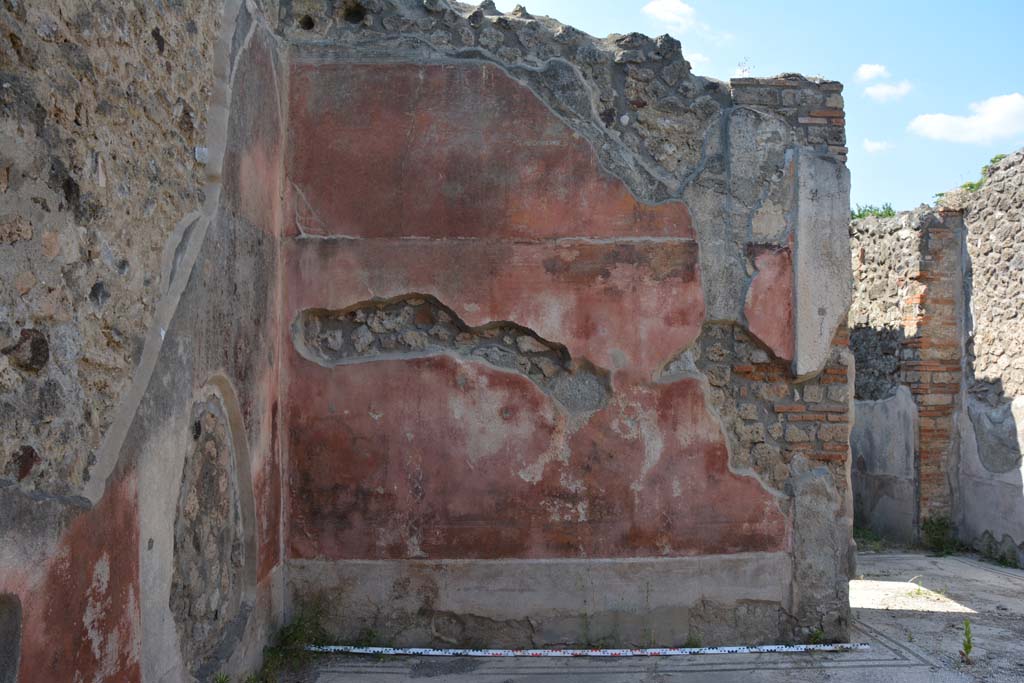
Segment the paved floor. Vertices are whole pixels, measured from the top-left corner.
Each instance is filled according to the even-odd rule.
[[[403,683],[416,680],[443,683],[551,683],[559,681],[606,683],[689,681],[741,682],[824,681],[868,683],[879,682],[1024,681],[1024,571],[1007,569],[966,557],[933,557],[912,553],[866,553],[859,555],[859,580],[851,582],[851,604],[854,618],[852,640],[871,643],[870,651],[833,654],[714,655],[701,657],[612,660],[580,659],[506,659],[329,657],[318,661],[315,667],[289,680],[317,683]],[[972,665],[960,662],[964,618],[971,620],[973,639]]]

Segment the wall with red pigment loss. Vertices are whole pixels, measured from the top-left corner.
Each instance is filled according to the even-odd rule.
[[[399,3],[360,26],[325,28],[331,46],[282,25],[294,45],[290,54],[282,259],[284,347],[281,436],[287,463],[286,541],[290,592],[295,603],[326,592],[330,627],[342,639],[370,630],[390,641],[424,645],[475,638],[511,646],[593,642],[595,632],[614,642],[640,644],[659,628],[667,641],[793,640],[817,628],[845,637],[849,529],[847,356],[836,332],[845,311],[844,285],[810,286],[846,268],[846,175],[834,137],[842,125],[838,84],[782,79],[738,82],[735,93],[692,75],[667,36],[660,44],[676,75],[648,76],[621,54],[634,43],[642,63],[656,46],[641,35],[619,43],[576,37],[568,49],[594,52],[580,73],[549,62],[534,72],[482,53],[411,50],[401,42],[434,21],[430,11]],[[662,135],[673,144],[704,150],[706,167],[654,155],[655,123],[643,108],[664,106],[668,81],[693,109]],[[521,20],[557,34],[558,24],[440,10],[449,26],[467,26],[459,41],[490,41],[487,31],[515,31]],[[628,572],[665,603],[658,609],[626,590],[620,602],[592,599],[612,571]],[[595,117],[598,95],[615,94],[615,74],[625,74],[631,103],[621,115]],[[794,261],[797,246],[823,256]],[[565,570],[561,582],[549,576],[552,561]],[[751,616],[745,627],[735,627],[737,609]],[[832,273],[831,252],[843,255]]]
[[[306,600],[319,600],[334,636],[352,640],[371,632],[398,645],[488,645],[748,643],[847,638],[852,509],[848,457],[850,357],[842,324],[849,304],[848,190],[840,83],[792,75],[722,82],[694,75],[674,38],[626,34],[597,39],[548,18],[433,0],[274,1],[268,17],[253,2],[226,0],[214,61],[208,37],[118,14],[58,12],[45,2],[0,8],[26,49],[0,53],[19,62],[0,115],[18,121],[16,137],[0,140],[0,189],[18,215],[0,220],[0,240],[15,286],[0,297],[0,420],[13,420],[0,459],[0,619],[17,622],[19,680],[189,681],[251,672],[276,628]],[[179,79],[211,84],[209,111],[193,111],[197,97],[165,98]],[[66,126],[102,132],[99,151],[66,142]],[[71,262],[89,264],[65,292],[46,287]],[[168,134],[158,159],[135,142],[155,127]],[[106,67],[131,62],[126,104]],[[49,95],[53,81],[76,96],[74,108]]]
[[[222,672],[238,678],[259,666],[263,648],[284,614],[281,538],[281,481],[276,432],[278,371],[277,262],[280,227],[282,111],[281,46],[267,19],[232,1],[217,4],[216,15],[224,14],[216,64],[207,56],[214,77],[204,204],[187,206],[164,246],[161,267],[141,269],[160,294],[130,321],[122,314],[116,324],[149,325],[147,338],[117,338],[134,347],[131,387],[118,391],[116,412],[95,415],[105,434],[98,446],[82,432],[64,432],[63,445],[81,453],[82,475],[66,475],[43,464],[53,453],[33,457],[20,458],[27,465],[12,468],[0,463],[0,596],[13,596],[21,606],[17,681],[205,681]],[[13,358],[20,372],[39,380],[49,364],[74,374],[77,361],[61,348],[68,343],[55,328],[45,331],[41,352],[30,353],[39,343],[3,349],[5,366]],[[175,45],[169,44],[158,70],[186,74]],[[36,399],[26,394],[19,399],[18,411],[34,411]],[[166,184],[159,196],[194,197]],[[141,87],[133,97],[160,99]],[[147,225],[141,218],[132,225],[141,231]]]
[[[71,519],[57,541],[55,551],[40,565],[0,573],[0,593],[8,592],[21,597],[23,619],[19,681],[69,681],[88,675],[94,680],[140,680],[140,613],[139,558],[137,552],[124,552],[124,548],[138,548],[138,530],[135,476],[128,472],[110,485],[111,489],[100,505]]]

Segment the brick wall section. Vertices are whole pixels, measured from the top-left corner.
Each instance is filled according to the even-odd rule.
[[[926,223],[922,230],[921,257],[917,272],[911,275],[921,286],[922,293],[911,296],[904,305],[905,327],[917,330],[903,341],[900,381],[909,386],[919,408],[919,443],[918,464],[919,486],[919,517],[922,521],[934,516],[950,517],[951,511],[951,491],[947,471],[954,434],[954,413],[960,389],[961,369],[961,330],[958,301],[962,280],[961,260],[962,220],[958,212],[941,212],[941,222]]]
[[[730,80],[735,104],[769,107],[776,113],[783,115],[797,130],[801,130],[805,141],[821,152],[828,152],[845,163],[848,151],[846,145],[844,103],[842,95],[843,85],[835,81],[811,81],[801,76],[789,74],[773,78],[739,78]],[[809,88],[812,83],[818,87]]]
[[[742,445],[742,452],[736,455],[736,466],[751,466],[771,485],[782,489],[789,471],[765,467],[763,456],[777,449],[781,451],[781,461],[787,464],[797,455],[835,467],[836,482],[844,481],[845,477],[839,475],[847,460],[849,452],[849,409],[848,358],[841,350],[848,346],[849,335],[845,326],[838,331],[833,344],[834,352],[820,375],[809,381],[796,385],[792,384],[791,369],[785,361],[766,355],[736,353],[737,358],[749,357],[749,362],[731,365],[732,384],[729,388],[732,405],[715,405],[731,428],[736,443]],[[736,346],[754,344],[746,334],[736,331]],[[713,386],[716,373],[710,373]]]
[[[961,219],[958,213],[942,212],[936,220],[921,220],[918,259],[909,267],[907,295],[901,303],[901,315],[904,334],[901,344],[898,377],[900,383],[909,387],[919,410],[919,423],[917,465],[919,492],[919,520],[935,516],[949,517],[951,513],[951,491],[947,471],[954,434],[954,414],[960,387],[961,363],[960,321],[958,300],[961,284]]]
[[[858,284],[850,320],[859,330],[854,336],[854,349],[858,364],[858,399],[875,400],[891,396],[896,384],[907,385],[918,407],[919,422],[915,468],[917,475],[919,524],[930,517],[953,517],[949,466],[956,442],[954,417],[960,396],[962,347],[963,221],[960,212],[934,210],[923,208],[891,218],[859,221],[852,226],[854,271]],[[899,345],[892,385],[886,389],[887,366],[876,340],[885,333]]]

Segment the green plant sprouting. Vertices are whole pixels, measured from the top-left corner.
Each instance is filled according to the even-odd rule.
[[[980,189],[984,184],[994,165],[1006,158],[1007,154],[998,154],[991,158],[989,163],[982,167],[981,172],[981,177],[976,181],[969,181],[962,184],[961,188],[969,192],[974,192]]]
[[[942,516],[935,516],[925,519],[922,525],[922,542],[927,549],[939,555],[949,555],[961,549],[960,543],[955,539],[953,526],[949,518]]]
[[[897,214],[890,203],[885,203],[880,206],[870,205],[857,205],[855,210],[851,210],[851,220],[861,219],[870,216],[882,218],[892,217]]]
[[[306,648],[311,645],[330,645],[331,639],[323,625],[324,609],[320,604],[310,603],[300,607],[296,618],[278,631],[272,646],[264,649],[264,662],[262,668],[245,679],[245,683],[277,683],[281,671],[294,670],[309,662],[314,655]]]
[[[966,664],[971,664],[972,662],[970,656],[973,649],[973,645],[971,629],[971,624],[969,619],[964,619],[964,632],[962,642],[962,648],[960,652],[961,660]]]

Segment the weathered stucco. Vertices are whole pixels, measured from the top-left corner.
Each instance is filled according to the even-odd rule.
[[[1024,220],[1024,150],[1019,150],[985,169],[982,188],[959,199],[964,209],[966,253],[970,266],[965,278],[966,317],[971,329],[965,342],[964,409],[960,417],[960,473],[957,517],[962,539],[987,554],[1012,563],[1024,564],[1024,467],[1020,458],[1024,448],[1024,353],[1021,335],[1020,312],[1024,306],[1024,281],[1019,277],[1024,267],[1019,241]]]
[[[332,594],[344,590],[335,570],[374,582],[375,562],[490,561],[495,581],[527,560],[573,560],[565,571],[584,577],[592,560],[705,557],[710,568],[734,553],[792,553],[796,569],[758,639],[800,638],[801,628],[846,633],[845,586],[852,515],[848,482],[848,359],[832,347],[849,304],[848,175],[844,166],[840,87],[794,77],[724,84],[693,76],[673,40],[630,35],[598,41],[520,10],[506,17],[486,5],[475,11],[372,3],[354,23],[303,3],[284,3],[282,31],[292,40],[282,273],[286,350],[284,407],[290,506],[287,528],[294,600],[316,593],[318,576]],[[583,641],[585,616],[562,607],[558,634],[519,628],[510,603],[482,598],[464,614],[481,638],[528,644]],[[351,624],[332,624],[339,636],[370,629],[384,637],[443,642],[421,622],[435,611],[442,566],[409,564],[425,583],[415,619],[348,608]],[[755,585],[736,585],[722,614],[763,598]],[[684,614],[697,608],[684,592],[672,607]],[[617,637],[639,644],[641,631],[627,627]],[[643,604],[625,604],[642,621]],[[810,379],[803,398],[796,375]]]
[[[855,505],[855,521],[859,527],[870,530],[882,537],[909,544],[917,538],[918,523],[916,462],[918,430],[918,409],[908,388],[901,385],[886,399],[857,401],[855,405],[855,417],[850,439],[853,472],[852,477]]]
[[[224,25],[215,64],[212,55],[170,49],[134,82],[158,90],[167,71],[189,84],[212,81],[211,104],[199,104],[202,120],[209,121],[207,179],[202,195],[180,191],[169,178],[158,196],[177,198],[172,217],[145,214],[141,204],[124,207],[100,197],[96,200],[114,226],[129,214],[133,237],[110,241],[116,254],[140,248],[139,276],[154,279],[142,311],[115,314],[117,325],[139,325],[131,380],[108,385],[120,403],[116,411],[61,379],[61,388],[85,402],[65,402],[61,411],[91,411],[102,438],[76,437],[60,444],[75,451],[74,459],[17,423],[2,436],[34,447],[40,460],[23,478],[0,473],[0,592],[15,595],[22,605],[19,681],[86,680],[188,680],[190,664],[185,663],[171,608],[175,521],[185,461],[195,448],[193,406],[218,394],[232,445],[244,544],[241,594],[226,611],[250,614],[235,625],[234,645],[207,668],[238,674],[258,664],[262,646],[283,615],[280,557],[280,481],[273,435],[276,375],[275,264],[278,217],[270,198],[279,195],[275,172],[281,119],[277,105],[277,45],[266,21],[232,4],[195,9],[195,19],[214,13],[206,27]],[[73,339],[89,329],[70,320],[63,329],[45,327],[49,354],[21,354],[46,360],[40,369],[21,362],[17,347],[5,355],[23,388],[62,369],[55,338],[71,339],[84,355],[94,351]],[[118,164],[137,163],[143,153],[132,149],[133,125],[141,127],[135,149],[154,150],[165,122],[123,112],[112,128],[118,143]],[[120,64],[143,40],[127,45],[128,35],[100,40],[112,54],[109,64]],[[147,175],[119,169],[115,182],[138,183]],[[75,464],[77,475],[47,466],[50,459]],[[151,107],[160,99],[151,93],[131,96]],[[262,159],[266,177],[251,173],[253,159]],[[53,142],[54,154],[72,153],[75,147]],[[83,235],[82,219],[76,218],[65,229]],[[144,12],[130,20],[147,23],[144,36],[154,29]],[[17,28],[29,40],[32,18]],[[31,171],[16,162],[10,177]],[[7,193],[35,191],[12,183]],[[24,398],[16,398],[17,411],[33,405]],[[186,19],[167,19],[184,32]],[[248,513],[241,492],[251,490]],[[197,60],[191,70],[181,53]],[[30,248],[20,242],[0,249]]]
[[[48,5],[0,10],[15,36],[0,142],[0,188],[14,213],[0,215],[5,290],[0,301],[0,399],[5,407],[0,459],[0,595],[20,605],[19,680],[183,681],[252,670],[270,633],[305,599],[327,595],[333,633],[351,639],[370,630],[402,644],[491,642],[495,644],[757,642],[847,638],[852,516],[849,446],[852,359],[846,347],[848,182],[841,84],[792,75],[721,82],[693,75],[675,39],[632,34],[597,40],[549,19],[437,1],[246,2],[196,6],[192,22],[160,8],[77,14]],[[86,76],[44,98],[45,75],[68,60]]]

